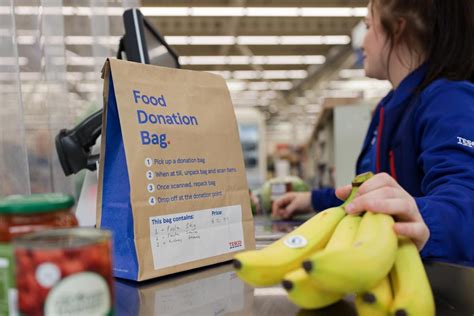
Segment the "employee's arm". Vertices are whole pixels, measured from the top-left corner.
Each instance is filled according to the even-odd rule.
[[[395,229],[398,233],[411,237],[422,251],[421,256],[474,264],[474,236],[473,232],[474,222],[474,145],[467,140],[474,140],[474,92],[468,86],[455,88],[447,86],[434,92],[422,95],[424,99],[416,114],[417,141],[420,145],[420,154],[417,162],[423,170],[424,176],[421,185],[422,197],[411,197],[388,175],[377,175],[362,185],[359,190],[360,196],[354,200],[351,207],[345,208],[350,212],[357,212],[365,209],[371,211],[392,214],[400,223],[395,224]],[[426,226],[429,232],[427,237]],[[375,180],[379,183],[374,185]]]
[[[337,197],[334,189],[329,188],[325,189],[314,190],[310,192],[291,192],[284,195],[273,203],[272,212],[272,217],[287,219],[292,217],[293,215],[325,210],[330,207],[337,206],[343,203],[343,201]]]

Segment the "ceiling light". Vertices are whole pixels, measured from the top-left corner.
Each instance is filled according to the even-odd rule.
[[[99,80],[101,79],[100,74],[101,73],[95,72],[67,72],[66,75],[67,80],[70,81],[92,81]]]
[[[28,6],[30,7],[22,6],[19,6],[15,7],[15,14],[20,15],[38,15],[40,11],[40,7]]]
[[[251,60],[249,56],[227,56],[228,65],[229,64],[244,65],[249,64]]]
[[[237,43],[240,45],[276,45],[280,44],[280,37],[278,36],[238,36],[237,39]]]
[[[264,79],[303,79],[307,77],[307,71],[305,70],[296,70],[284,71],[274,70],[270,70],[268,71],[264,71],[262,77]]]
[[[186,16],[190,15],[190,8],[188,7],[141,7],[140,10],[144,16]]]
[[[0,6],[0,15],[10,15],[12,12],[12,7],[10,6]]]
[[[272,7],[268,8],[264,7],[248,7],[247,10],[247,16],[251,16],[266,17],[271,16],[290,17],[294,17],[299,16],[300,9],[295,7],[289,7],[285,8],[285,7],[280,8]]]
[[[166,40],[168,44],[173,45],[234,45],[236,38],[233,36],[165,36],[165,40]]]
[[[334,80],[329,83],[328,87],[331,89],[359,90],[368,89],[390,89],[391,85],[389,81],[384,80],[366,79],[361,79],[357,80]]]
[[[269,90],[267,91],[261,91],[262,96],[265,98],[272,99],[277,97],[278,95],[279,94],[275,91]]]
[[[189,44],[192,45],[231,45],[235,44],[235,37],[231,36],[190,36],[189,39]]]
[[[170,45],[185,45],[189,44],[190,40],[188,36],[165,36],[165,38],[166,42]]]
[[[35,72],[21,72],[19,73],[20,77],[20,81],[37,81],[41,80],[41,73]],[[17,75],[15,71],[12,71],[8,72],[0,72],[0,80],[3,81],[12,82],[17,80]]]
[[[265,64],[301,64],[303,60],[304,59],[300,56],[268,56],[266,60]]]
[[[194,16],[244,16],[245,14],[245,8],[243,7],[190,7],[188,13],[189,11],[189,15]]]
[[[91,36],[66,36],[64,40],[65,44],[68,45],[92,45],[93,43],[93,37]]]
[[[323,7],[307,7],[305,8],[301,8],[301,16],[308,17],[348,17],[352,16],[353,12],[352,8],[348,7],[349,8]]]
[[[179,60],[182,65],[218,65],[233,64],[237,65],[258,64],[264,65],[265,64],[269,65],[273,64],[280,65],[320,64],[325,63],[325,57],[321,55],[287,55],[283,56],[251,56],[253,57],[245,56],[180,56]]]
[[[262,74],[262,72],[260,71],[235,71],[231,73],[231,74],[234,79],[257,79],[261,78]]]
[[[234,92],[231,94],[232,98],[258,98],[262,93],[258,91],[240,91],[238,92]]]
[[[363,97],[366,99],[374,98],[379,99],[383,97],[387,94],[387,90],[377,89],[368,89],[363,91]]]
[[[246,56],[180,56],[179,58],[180,64],[185,65],[224,65],[228,64],[237,65],[245,65],[250,64],[250,57]]]
[[[77,83],[75,87],[76,87],[77,91],[82,92],[97,92],[101,91],[103,87],[102,84],[96,83]]]
[[[69,36],[65,36],[64,39],[64,43],[67,45],[91,45],[95,44],[108,45],[117,45],[120,41],[120,36]]]
[[[164,36],[169,45],[232,45],[236,44],[245,45],[344,45],[350,43],[351,39],[348,35],[339,35],[321,36],[317,35],[315,36],[235,36]]]
[[[23,35],[21,36],[17,36],[16,41],[17,39],[17,44],[22,45],[32,45],[36,43],[37,38],[34,36]]]
[[[93,57],[73,56],[68,56],[67,59],[67,63],[68,65],[77,66],[92,66],[96,65],[95,60],[95,59],[97,59]],[[101,59],[100,60],[103,65],[103,58],[96,58],[98,59]],[[59,63],[62,60],[58,60]]]
[[[271,89],[276,90],[289,90],[293,88],[293,86],[292,82],[288,81],[279,81],[275,82],[272,82],[271,85]]]
[[[357,98],[361,96],[361,92],[359,91],[348,90],[342,89],[344,90],[323,90],[322,92],[322,96],[328,98]]]
[[[353,8],[352,9],[352,15],[358,17],[363,17],[367,16],[368,12],[368,8],[366,7],[355,7]]]
[[[303,58],[303,63],[306,64],[321,64],[325,63],[326,59],[324,56],[320,55],[305,55],[307,56],[302,56]]]
[[[258,91],[262,90],[266,90],[270,89],[270,85],[269,82],[263,81],[259,82],[250,82],[247,84],[247,88],[250,90],[258,90]]]
[[[226,64],[227,62],[226,56],[180,56],[179,59],[180,64],[185,65],[193,65],[197,64],[206,65],[215,65]]]
[[[354,78],[358,78],[365,77],[365,70],[363,69],[342,69],[339,73],[339,77],[345,79]]]
[[[281,36],[281,44],[284,45],[344,45],[350,43],[350,37],[346,35],[338,35],[334,36]]]
[[[307,104],[305,107],[305,111],[309,113],[317,113],[321,111],[322,109],[322,108],[321,104]]]
[[[359,17],[363,17],[367,15],[367,7],[141,7],[140,10],[145,16],[239,16],[266,17],[270,16],[279,17],[294,17],[298,16],[309,17],[348,17],[352,16]],[[78,15],[83,16],[100,15],[119,16],[123,14],[124,8],[120,7],[95,7],[92,11],[92,7],[76,7],[67,6],[63,7],[42,7],[46,14]],[[38,15],[40,12],[40,7],[34,6],[15,6],[15,13],[19,15]],[[10,14],[11,10],[9,6],[0,6],[0,14]]]
[[[43,74],[38,72],[20,72],[20,79],[23,81],[38,81],[42,80],[42,78]]]
[[[307,71],[303,70],[292,70],[288,71],[282,70],[266,70],[264,71],[235,71],[231,73],[232,77],[236,79],[261,79],[259,78],[266,79],[304,79],[307,75]]]
[[[352,41],[351,40],[350,36],[344,35],[343,36],[337,35],[332,35],[328,36],[324,36],[323,39],[323,43],[321,44],[332,45],[343,45],[348,44]]]
[[[224,78],[225,79],[230,79],[232,76],[232,72],[228,71],[206,71],[206,72],[218,75]]]
[[[234,106],[265,106],[269,105],[270,101],[271,100],[259,99],[253,99],[255,98],[248,99],[244,99],[240,98],[238,99],[232,99],[232,102]]]
[[[167,43],[171,45],[232,45],[236,44],[247,45],[342,45],[350,43],[350,37],[346,35],[340,35],[336,36],[240,36],[236,37],[232,36],[164,36]],[[88,36],[66,36],[64,41],[68,45],[91,45],[95,43],[110,45],[116,45],[119,41],[121,36],[102,36],[98,37]],[[24,42],[32,43],[32,38],[25,39],[23,36],[35,36],[30,34],[24,34],[19,31],[18,37],[24,39]]]
[[[241,16],[264,17],[274,16],[289,17],[305,16],[310,17],[348,17],[353,16],[364,17],[367,13],[367,7],[144,7],[140,9],[145,16]]]
[[[24,65],[28,64],[28,58],[24,57],[17,57],[19,58],[11,57],[3,57],[1,58],[0,59],[0,66],[15,66],[16,68],[17,63],[21,66],[26,66]]]
[[[231,91],[241,91],[246,89],[246,83],[242,81],[226,81],[228,88]]]

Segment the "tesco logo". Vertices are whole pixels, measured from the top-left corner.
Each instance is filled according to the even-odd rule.
[[[238,241],[233,241],[229,242],[229,248],[232,249],[237,248],[242,246],[242,241],[240,240],[236,240]]]

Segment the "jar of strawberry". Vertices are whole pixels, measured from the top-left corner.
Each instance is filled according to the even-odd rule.
[[[107,231],[91,228],[71,228],[69,229],[57,229],[27,234],[14,239],[13,243],[16,263],[16,282],[18,293],[18,307],[20,315],[31,315],[35,316],[52,315],[73,315],[78,316],[101,315],[113,315],[113,278],[112,273],[111,234]]]
[[[15,195],[0,199],[0,284],[4,290],[0,290],[0,315],[11,314],[17,314],[13,311],[16,304],[15,300],[17,291],[15,286],[13,250],[10,241],[14,238],[28,233],[57,228],[77,227],[78,222],[71,210],[75,200],[69,195],[52,193],[52,194]]]

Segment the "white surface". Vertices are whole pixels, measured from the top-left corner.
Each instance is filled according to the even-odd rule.
[[[242,219],[242,209],[240,205],[234,205],[225,207],[195,211],[190,212],[150,217],[150,239],[155,269],[159,269],[215,256],[231,252],[242,250],[245,248],[243,236]]]
[[[360,105],[356,106],[342,106],[334,108],[334,136],[335,178],[335,183],[336,187],[350,184],[355,174],[356,162],[361,150],[371,117],[371,107],[368,105]]]
[[[87,171],[85,177],[81,191],[78,201],[75,214],[79,222],[79,226],[86,227],[94,227],[96,223],[97,193],[97,172],[93,172]]]

